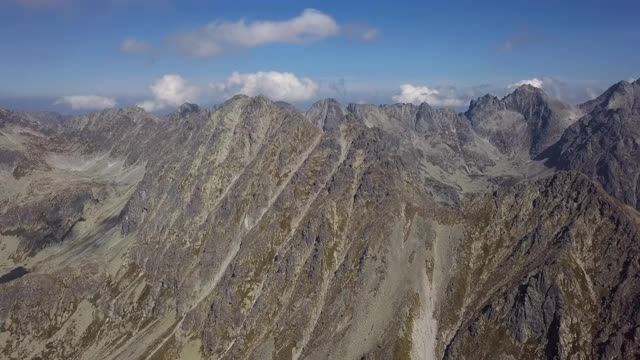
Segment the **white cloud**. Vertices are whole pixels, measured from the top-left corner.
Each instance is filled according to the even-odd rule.
[[[317,10],[311,9],[306,9],[299,16],[283,21],[260,21],[248,22],[243,19],[237,22],[213,21],[203,28],[189,33],[180,34],[174,37],[174,41],[179,50],[189,55],[199,57],[212,57],[228,51],[251,48],[261,45],[272,43],[299,43],[329,37],[339,33],[339,26],[332,17]]]
[[[234,72],[224,81],[210,83],[208,87],[202,87],[190,84],[181,76],[176,74],[166,74],[152,83],[149,88],[153,98],[136,104],[147,111],[156,111],[171,107],[176,107],[186,102],[196,102],[205,96],[220,100],[239,94],[251,96],[263,95],[275,101],[289,101],[294,102],[308,100],[314,97],[319,89],[319,84],[308,78],[299,78],[293,73],[271,71],[267,72],[245,73]]]
[[[454,91],[449,91],[445,92],[425,86],[417,86],[410,84],[405,84],[400,87],[400,94],[392,96],[392,101],[399,103],[406,103],[419,104],[425,102],[433,106],[437,106],[456,107],[464,105],[465,101],[458,96]]]
[[[74,110],[92,110],[108,108],[115,107],[117,103],[113,98],[99,96],[93,95],[75,95],[71,96],[65,96],[57,100],[54,104],[63,104],[69,107]]]
[[[167,74],[152,83],[149,88],[154,98],[154,99],[136,104],[147,111],[156,111],[171,106],[176,107],[186,102],[196,102],[202,92],[198,87],[190,85],[186,80],[179,75],[173,74]]]
[[[270,71],[268,72],[244,73],[235,72],[224,82],[211,83],[211,88],[215,91],[231,95],[240,93],[250,96],[263,95],[275,101],[288,101],[292,102],[308,100],[315,96],[320,85],[308,78],[298,78],[294,73]]]
[[[132,38],[126,38],[121,42],[119,47],[121,51],[131,54],[146,54],[150,52],[152,48],[149,44],[143,41]]]
[[[152,112],[155,111],[160,110],[166,107],[166,105],[152,100],[148,100],[146,101],[140,102],[135,105],[143,109],[148,112]]]
[[[527,84],[543,90],[548,95],[559,99],[563,101],[575,104],[598,97],[604,89],[601,85],[593,82],[577,81],[567,82],[559,78],[548,76],[544,76],[526,80],[522,80],[508,86],[506,90],[509,92],[520,86]]]
[[[535,78],[531,79],[528,79],[522,80],[510,85],[509,86],[510,89],[519,87],[523,85],[530,85],[537,88],[543,89],[545,82],[543,79]]]
[[[341,28],[342,34],[348,38],[351,39],[364,42],[372,42],[378,39],[380,35],[380,31],[377,29],[369,26],[363,25],[346,25]]]

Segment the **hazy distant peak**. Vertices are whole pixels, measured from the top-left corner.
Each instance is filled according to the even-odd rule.
[[[340,102],[337,100],[333,98],[327,98],[320,100],[312,104],[312,107],[317,106],[333,105],[342,106]]]
[[[343,105],[333,98],[327,98],[313,104],[306,114],[307,119],[317,126],[321,128],[325,131],[332,129],[338,126],[342,123],[349,112]]]
[[[201,108],[196,104],[186,102],[180,106],[175,113],[179,114],[181,116],[186,116],[192,113],[197,113],[201,111]]]

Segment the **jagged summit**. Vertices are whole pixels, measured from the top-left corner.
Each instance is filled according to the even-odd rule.
[[[177,115],[181,117],[187,116],[190,114],[195,113],[199,113],[201,110],[200,106],[196,104],[185,102],[185,103],[179,106],[175,113]]]
[[[525,84],[517,88],[511,93],[506,95],[502,100],[506,103],[508,107],[521,112],[533,112],[537,110],[536,108],[545,107],[549,107],[551,103],[559,103],[559,101],[549,96],[541,89],[531,85]]]
[[[133,104],[132,106],[120,108],[110,108],[83,115],[73,118],[69,121],[64,123],[64,126],[79,129],[84,127],[103,128],[118,126],[127,126],[127,124],[139,124],[148,122],[152,122],[156,123],[160,121],[156,116],[147,112],[142,108]]]
[[[228,109],[246,105],[250,109],[266,106],[272,107],[276,107],[282,109],[287,108],[278,104],[267,97],[263,95],[250,96],[242,94],[237,94],[215,107],[214,110],[218,110],[226,108]]]
[[[539,154],[557,141],[564,130],[577,120],[582,114],[579,108],[561,101],[546,94],[543,90],[531,85],[525,84],[517,88],[511,93],[500,99],[494,96],[486,95],[472,101],[465,115],[471,122],[475,130],[487,138],[505,154],[513,155],[525,150],[533,157]]]
[[[107,108],[100,110],[88,114],[86,115],[99,114],[109,115],[120,114],[128,115],[137,114],[137,115],[144,114],[148,114],[148,112],[141,107],[137,105],[131,105],[124,107],[119,107]],[[80,116],[86,116],[85,114]]]
[[[307,119],[317,126],[326,131],[336,128],[344,121],[348,113],[348,110],[336,100],[332,98],[328,98],[314,103],[306,113]]]
[[[245,100],[250,99],[252,98],[248,96],[243,94],[237,94],[223,102],[215,106],[215,110],[221,108],[225,106],[229,106],[229,105],[238,103],[242,101],[247,101]]]
[[[343,107],[341,103],[337,100],[334,98],[326,98],[316,102],[311,105],[311,108],[317,107],[336,106]]]
[[[581,109],[586,112],[590,112],[598,109],[605,110],[603,109],[616,110],[621,109],[632,112],[640,110],[640,82],[637,80],[632,83],[623,80],[613,85],[602,94],[596,98],[580,105]]]
[[[479,119],[481,113],[490,112],[495,112],[505,110],[506,106],[504,102],[499,98],[493,95],[487,94],[483,96],[476,99],[472,99],[469,106],[468,110],[464,113],[466,117],[472,121]]]
[[[546,95],[543,89],[529,84],[524,84],[515,88],[510,94],[506,95],[507,97],[511,95],[512,96],[537,96]]]

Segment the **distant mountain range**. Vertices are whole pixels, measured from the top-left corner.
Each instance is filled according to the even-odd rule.
[[[487,95],[472,101],[466,113],[420,105],[343,105],[331,98],[316,103],[304,114],[286,103],[239,95],[209,110],[187,103],[163,119],[135,107],[106,110],[76,117],[0,110],[0,359],[345,359],[632,359],[640,356],[640,82],[621,81],[595,99],[574,107],[525,84],[503,98]]]

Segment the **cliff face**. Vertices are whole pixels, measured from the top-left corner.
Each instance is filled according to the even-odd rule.
[[[633,207],[640,208],[640,82],[628,83],[624,81],[613,86],[602,95],[594,100],[583,104],[582,108],[588,111],[587,115],[567,130],[559,141],[542,157],[547,157],[550,164],[559,168],[576,170],[584,173],[601,184],[607,192]]]
[[[238,96],[209,111],[187,103],[163,121],[135,108],[105,111],[57,123],[12,112],[0,112],[0,154],[14,154],[1,157],[0,242],[0,352],[3,358],[163,359],[186,358],[264,359],[317,358],[371,359],[633,357],[638,351],[638,212],[621,204],[586,175],[549,168],[528,157],[534,143],[543,148],[555,135],[557,106],[536,90],[520,89],[543,103],[512,99],[480,98],[465,115],[424,105],[341,105],[333,100],[322,101],[304,113],[261,97]],[[589,114],[567,130],[563,138],[600,110],[582,107]],[[502,128],[487,124],[488,120],[507,124]],[[515,133],[528,141],[512,141]]]
[[[582,116],[582,111],[578,108],[562,102],[545,94],[542,90],[529,85],[523,85],[502,99],[487,95],[471,102],[469,109],[465,114],[472,124],[475,130],[500,150],[504,155],[513,156],[523,153],[525,157],[535,157],[557,141],[565,129],[572,124]]]
[[[450,280],[448,290],[459,302],[444,302],[440,310],[445,358],[608,358],[630,358],[638,354],[638,320],[635,314],[640,287],[637,281],[639,268],[638,227],[640,218],[637,213],[611,198],[598,186],[579,173],[559,173],[552,177],[531,183],[526,183],[479,198],[470,207],[465,219],[469,221],[467,239],[461,243],[456,262],[464,265]]]

